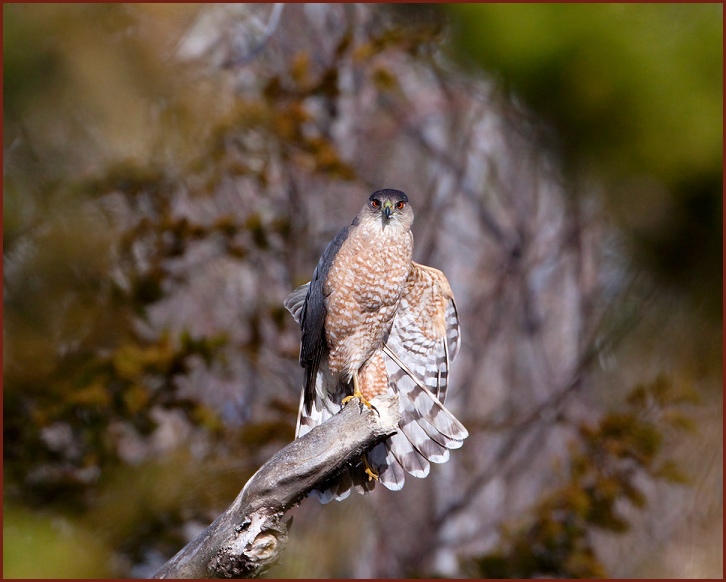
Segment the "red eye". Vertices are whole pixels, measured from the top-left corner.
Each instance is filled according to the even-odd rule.
[[[371,202],[371,206],[374,208],[378,208],[380,205],[380,201],[376,199],[373,199]]]
[[[396,208],[400,210],[401,208],[402,210],[405,204],[403,201],[400,201],[396,203]]]

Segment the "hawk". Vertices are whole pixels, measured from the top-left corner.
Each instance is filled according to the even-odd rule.
[[[300,364],[305,370],[296,430],[296,439],[339,411],[350,398],[358,398],[367,406],[374,397],[391,392],[398,394],[400,414],[398,432],[363,455],[359,461],[346,467],[342,472],[313,492],[323,503],[347,497],[353,488],[363,493],[371,490],[377,481],[393,491],[403,488],[406,472],[421,479],[429,474],[429,462],[442,463],[449,459],[449,450],[459,448],[468,434],[465,428],[443,405],[447,393],[449,364],[457,355],[460,342],[458,314],[449,282],[441,271],[412,262],[413,238],[411,230],[413,213],[406,194],[398,190],[384,189],[373,193],[352,223],[341,230],[325,249],[313,273],[311,281],[299,287],[287,297],[284,303],[302,329]]]

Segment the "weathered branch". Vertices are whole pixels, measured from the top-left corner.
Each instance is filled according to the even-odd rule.
[[[283,551],[287,536],[287,529],[281,519],[285,512],[298,502],[311,490],[335,474],[346,464],[385,438],[395,433],[398,421],[398,403],[396,397],[374,399],[373,403],[378,413],[361,405],[350,405],[302,437],[293,441],[268,460],[249,480],[231,506],[194,540],[188,544],[154,574],[154,578],[254,577],[274,563]]]

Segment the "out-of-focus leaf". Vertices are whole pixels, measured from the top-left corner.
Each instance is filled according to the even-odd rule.
[[[93,533],[62,517],[51,517],[18,509],[6,505],[3,512],[3,578],[99,578],[112,577],[114,573],[110,551],[103,542]]]

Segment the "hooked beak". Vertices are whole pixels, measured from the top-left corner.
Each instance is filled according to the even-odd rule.
[[[393,209],[393,204],[390,200],[386,200],[383,204],[383,212],[387,220],[390,219]]]

